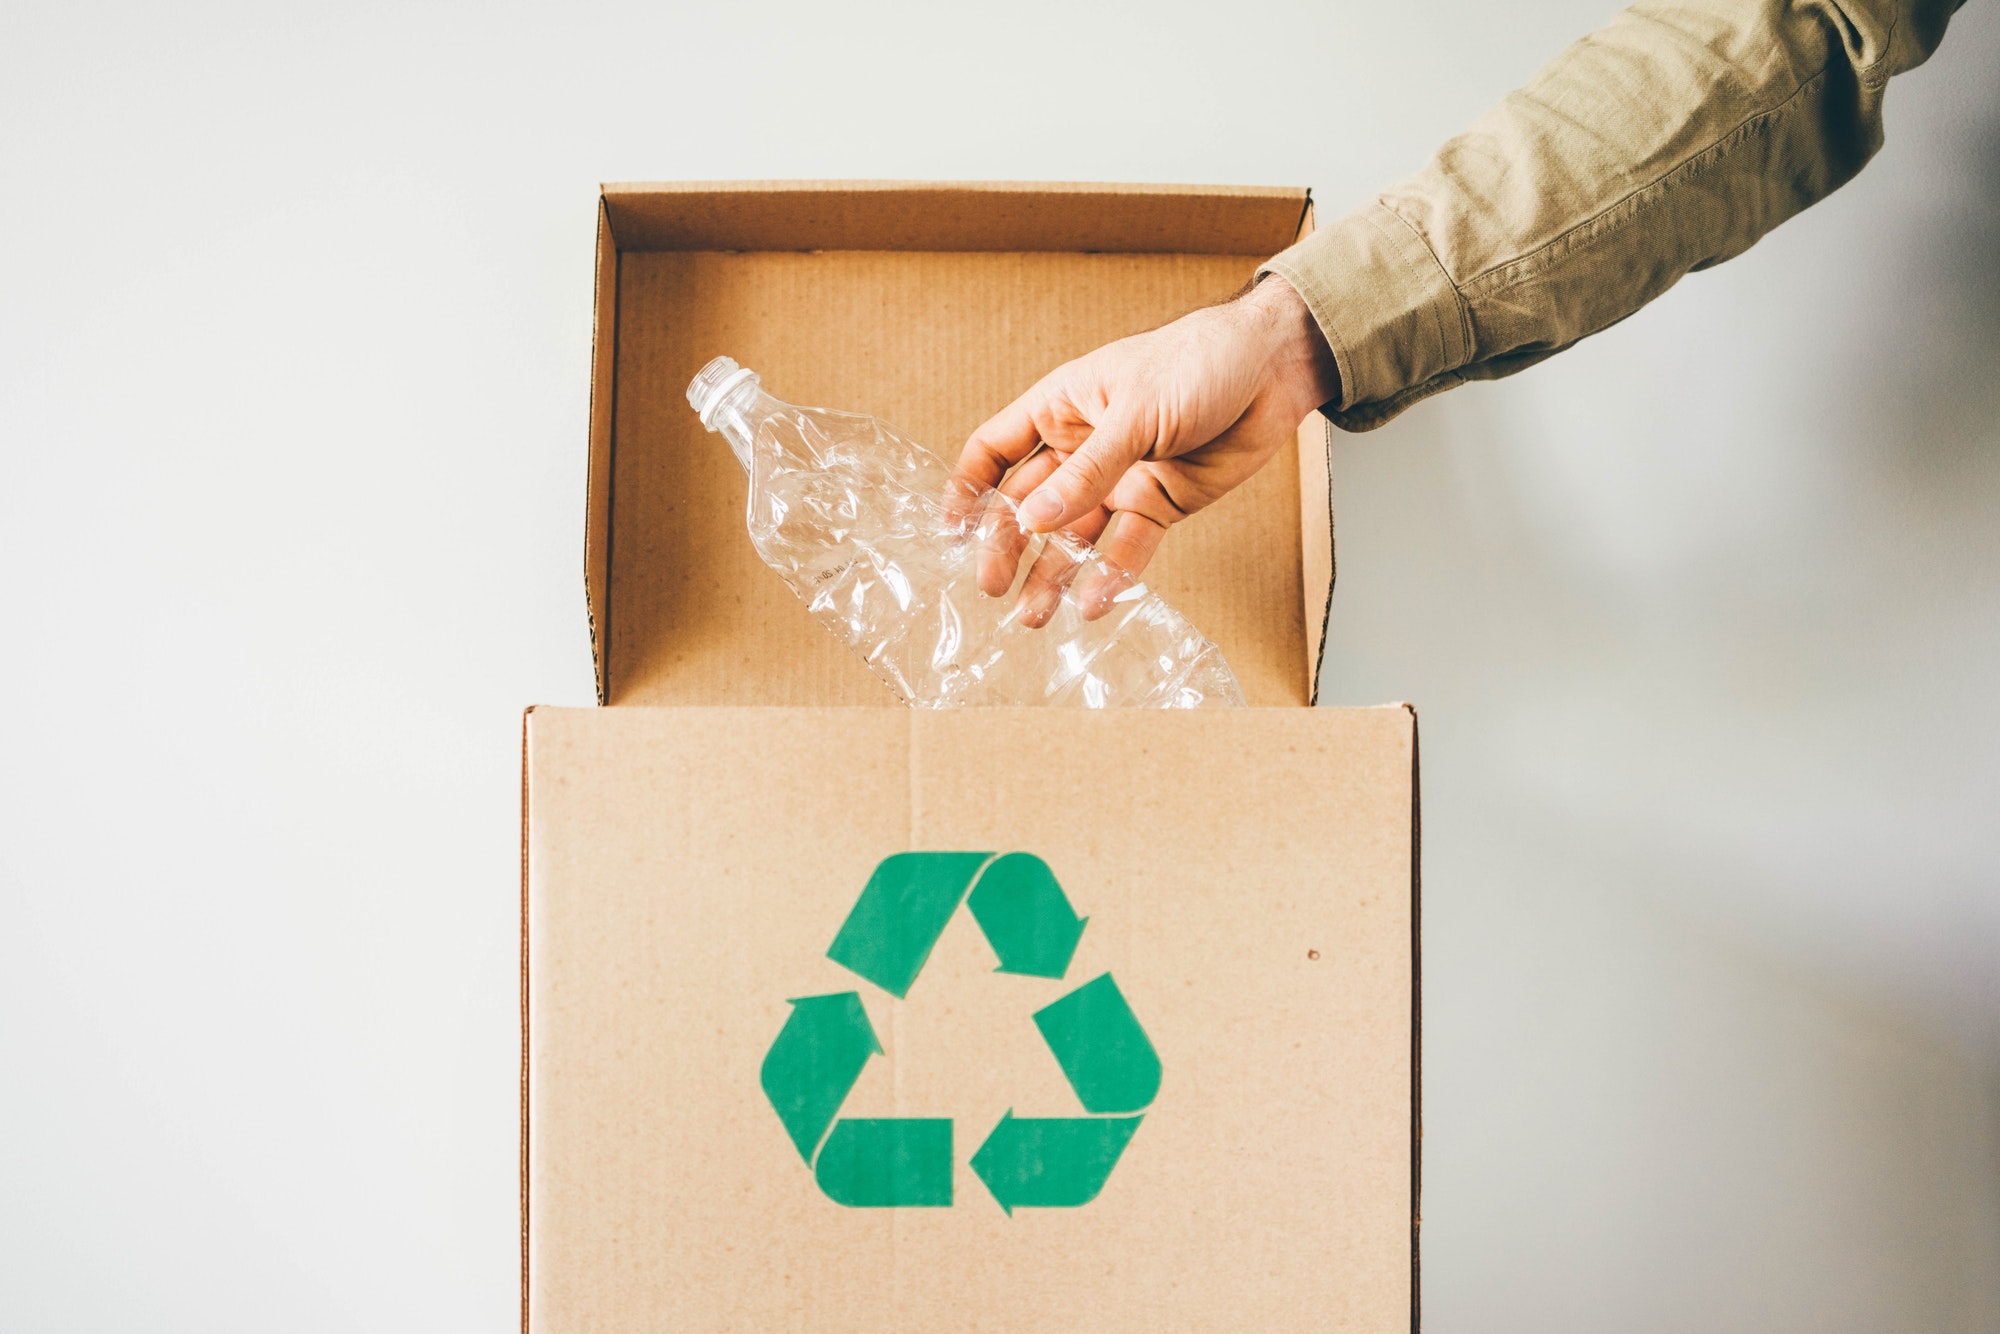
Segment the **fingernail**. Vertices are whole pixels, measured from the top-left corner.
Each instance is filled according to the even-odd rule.
[[[1022,503],[1020,513],[1022,519],[1027,526],[1037,530],[1053,525],[1063,512],[1064,505],[1060,495],[1047,489],[1034,492]]]

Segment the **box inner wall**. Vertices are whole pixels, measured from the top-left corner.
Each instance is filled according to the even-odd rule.
[[[949,458],[976,425],[1062,361],[1229,295],[1247,280],[1262,256],[908,251],[728,252],[624,252],[618,265],[608,610],[608,702],[616,704],[896,705],[895,699],[759,560],[743,530],[744,477],[725,444],[703,430],[684,398],[685,385],[711,356],[727,354],[761,373],[768,390],[790,401],[872,413]],[[1146,579],[1222,647],[1252,704],[1302,704],[1307,692],[1297,448],[1292,442],[1257,478],[1170,534]]]

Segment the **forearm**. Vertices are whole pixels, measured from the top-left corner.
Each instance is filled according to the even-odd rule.
[[[1690,271],[1726,260],[1853,177],[1882,144],[1882,90],[1890,77],[1923,61],[1937,45],[1958,0],[1686,0],[1638,5],[1572,47],[1436,155],[1424,170],[1267,263],[1301,293],[1332,352],[1340,384],[1328,416],[1348,430],[1376,426],[1412,402],[1469,378],[1494,378],[1521,369],[1631,314]]]

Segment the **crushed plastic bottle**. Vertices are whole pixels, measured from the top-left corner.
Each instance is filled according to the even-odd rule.
[[[1147,586],[1066,533],[1028,538],[1017,525],[1013,502],[996,491],[953,498],[949,470],[939,458],[871,417],[789,404],[764,391],[755,373],[718,356],[691,381],[687,397],[709,431],[722,433],[750,478],[746,520],[754,548],[825,624],[907,703],[921,707],[1040,704],[1180,708],[1243,705],[1241,689],[1218,649]],[[1010,594],[995,598],[979,591],[982,552],[1023,551]]]

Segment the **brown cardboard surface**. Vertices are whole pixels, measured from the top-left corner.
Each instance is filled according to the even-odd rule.
[[[796,184],[606,186],[600,223],[586,572],[601,702],[620,704],[741,703],[890,705],[894,698],[811,620],[742,539],[743,480],[727,450],[703,430],[683,399],[687,380],[711,357],[725,352],[762,373],[770,390],[791,400],[879,415],[949,458],[977,424],[1062,360],[1235,292],[1263,259],[1311,225],[1305,191],[1208,187]],[[1311,699],[1331,567],[1322,442],[1316,436],[1301,456],[1289,450],[1252,483],[1175,530],[1146,578],[1223,648],[1252,703],[1304,703]]]
[[[790,590],[762,565],[743,533],[745,480],[733,456],[686,405],[684,385],[710,357],[724,351],[763,373],[767,389],[792,401],[869,411],[947,453],[1049,366],[1240,288],[1258,261],[1232,256],[845,251],[816,254],[635,253],[621,256],[608,697],[613,704],[720,703],[891,704],[892,694],[808,615]],[[1296,462],[1286,459],[1173,532],[1146,579],[1222,647],[1252,703],[1304,703],[1307,691]]]
[[[1331,425],[1316,411],[1303,422],[1297,435],[1299,494],[1302,515],[1301,590],[1303,601],[1303,646],[1311,666],[1309,702],[1317,702],[1335,579],[1334,519],[1330,480],[1331,458]]]
[[[527,1200],[529,1327],[536,1330],[1403,1330],[1413,1318],[1414,718],[1405,709],[1066,714],[1058,728],[1040,711],[676,707],[533,711],[528,719],[526,916],[529,1073]],[[875,863],[911,848],[1032,850],[1048,861],[1088,924],[1066,982],[1003,975],[962,906],[906,1000],[897,1003],[824,957]],[[759,1067],[796,996],[858,988],[883,1044],[841,1114],[953,1116],[956,1203],[944,1209],[846,1209],[823,1197],[760,1090]],[[1084,1208],[1001,1211],[965,1162],[1000,1115],[1067,1116],[1079,1109],[1028,1016],[1035,1007],[1109,968],[1161,1054],[1162,1086],[1103,1193]]]
[[[742,474],[685,405],[684,385],[710,355],[733,354],[785,398],[880,415],[948,456],[976,423],[1058,361],[1230,294],[1264,258],[1312,227],[1304,191],[1196,187],[772,182],[605,187],[598,232],[585,577],[601,701],[635,708],[530,711],[523,745],[523,1322],[531,1329],[1402,1329],[1415,1323],[1418,1033],[1414,717],[1405,710],[1255,709],[1197,714],[904,711],[889,696],[758,562],[741,529]],[[1147,578],[1224,648],[1253,704],[1310,700],[1334,569],[1323,423],[1313,418],[1283,459],[1171,537]],[[899,1002],[832,963],[825,950],[874,866],[892,852],[929,848],[1031,850],[1048,860],[1088,924],[1066,982],[1004,975],[962,906],[907,999]],[[1001,1210],[967,1163],[1000,1116],[1074,1116],[1077,1098],[1029,1019],[1034,1009],[1107,968],[1118,978],[1164,1061],[1163,1085],[1101,1197],[1080,1209]],[[953,1118],[954,1207],[848,1210],[823,1196],[760,1089],[759,1067],[795,996],[859,990],[887,1054],[871,1061],[840,1114]]]
[[[600,200],[595,257],[589,454],[586,494],[585,557],[586,609],[591,618],[591,642],[600,704],[606,701],[605,626],[600,618],[608,605],[612,502],[613,412],[616,363],[619,253],[612,238],[607,211]]]
[[[607,185],[603,191],[609,217],[621,250],[823,250],[1048,251],[1270,255],[1293,243],[1308,195],[1300,188],[1117,184],[952,182],[753,181]]]
[[[1301,543],[1304,644],[1310,665],[1310,701],[1317,702],[1335,575],[1335,537],[1331,485],[1331,424],[1316,411],[1302,422],[1298,432],[1297,457],[1301,511]],[[1297,230],[1301,240],[1315,229],[1314,208],[1308,201]]]

